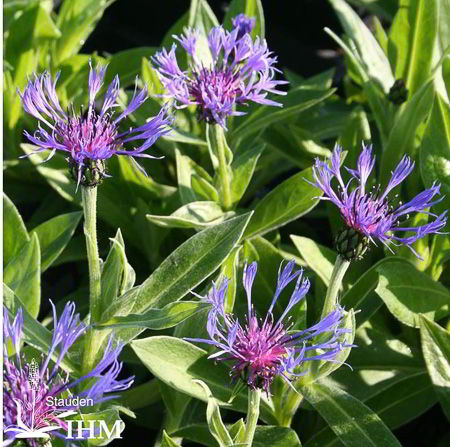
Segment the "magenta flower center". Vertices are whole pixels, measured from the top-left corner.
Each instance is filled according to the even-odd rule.
[[[281,363],[281,358],[287,355],[287,350],[282,341],[285,334],[284,326],[280,324],[275,329],[272,322],[266,321],[260,326],[255,316],[252,316],[248,327],[246,331],[239,326],[237,333],[237,339],[233,347],[240,356],[240,358],[233,368],[235,375],[239,375],[245,370],[249,376],[253,376],[253,382],[255,386],[259,385],[257,381],[258,379],[270,381],[276,374]]]
[[[114,150],[122,145],[116,140],[117,136],[117,130],[116,125],[109,120],[107,115],[100,116],[96,112],[92,111],[91,116],[83,116],[79,117],[75,116],[69,117],[68,122],[57,122],[59,134],[62,135],[62,143],[74,154],[80,154],[84,153],[95,154],[103,149]]]
[[[210,109],[212,104],[216,104],[231,110],[234,102],[242,93],[239,83],[239,77],[233,74],[232,68],[225,67],[221,69],[216,68],[214,69],[203,68],[198,72],[194,74],[194,80],[189,83],[189,92],[201,109],[203,115],[202,118],[208,121],[214,121],[213,113]]]

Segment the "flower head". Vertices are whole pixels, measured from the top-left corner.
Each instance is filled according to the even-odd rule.
[[[152,59],[162,83],[167,91],[165,97],[173,98],[180,108],[197,104],[199,117],[210,123],[218,123],[225,129],[227,116],[244,114],[235,109],[235,105],[246,104],[250,101],[273,106],[281,106],[281,104],[267,98],[267,93],[286,94],[275,89],[277,86],[287,82],[274,80],[277,71],[274,65],[277,60],[268,49],[266,41],[258,37],[253,41],[249,33],[254,25],[254,20],[239,14],[233,21],[234,27],[232,31],[225,30],[220,26],[212,28],[207,37],[205,44],[209,47],[210,60],[200,59],[203,54],[198,43],[203,38],[198,30],[187,29],[184,35],[175,36],[191,59],[189,71],[183,71],[179,68],[175,52],[178,45],[174,44],[169,52],[165,49],[155,55]]]
[[[379,185],[367,192],[366,187],[368,179],[375,165],[375,158],[372,154],[372,146],[364,146],[358,160],[356,170],[346,168],[351,175],[350,181],[345,185],[340,170],[341,149],[337,144],[332,152],[331,166],[317,158],[313,169],[314,185],[323,191],[324,195],[321,199],[330,201],[337,206],[347,227],[336,239],[338,252],[349,260],[360,256],[364,253],[369,241],[379,240],[390,249],[389,244],[398,245],[406,245],[419,258],[412,245],[417,240],[430,233],[437,233],[445,226],[447,221],[446,212],[439,215],[424,210],[440,202],[442,198],[433,201],[433,197],[439,194],[441,186],[435,184],[430,188],[420,193],[410,201],[404,204],[393,204],[399,195],[388,197],[391,191],[402,182],[414,170],[414,163],[409,157],[404,156],[394,171],[386,188],[382,192]],[[403,222],[407,221],[411,213],[415,212],[427,214],[436,218],[432,222],[414,227],[409,225],[402,226]],[[331,184],[334,177],[338,181],[338,188],[336,193]],[[351,187],[353,181],[357,183],[355,187]],[[406,236],[397,235],[406,233],[411,234]]]
[[[78,184],[82,183],[86,186],[95,186],[105,175],[104,161],[114,155],[128,155],[132,157],[156,158],[144,153],[159,137],[168,133],[172,119],[164,108],[144,125],[121,132],[119,128],[120,121],[140,107],[148,99],[147,88],[135,93],[125,110],[116,117],[114,110],[118,106],[117,100],[121,83],[117,74],[107,89],[101,109],[97,110],[95,106],[96,97],[102,87],[106,68],[99,66],[94,70],[91,64],[88,84],[89,102],[86,113],[77,114],[71,106],[66,113],[61,107],[56,91],[56,84],[60,75],[57,73],[54,82],[47,71],[29,81],[23,92],[18,91],[25,111],[39,120],[38,128],[32,135],[25,131],[27,139],[40,148],[34,152],[39,152],[50,149],[51,153],[47,160],[58,151],[67,152],[69,164]],[[123,144],[137,140],[142,140],[140,145],[133,150],[126,150]]]
[[[90,373],[75,380],[71,380],[69,374],[62,371],[61,364],[69,349],[88,328],[79,320],[79,314],[75,314],[75,304],[68,301],[59,320],[56,315],[56,311],[52,302],[54,322],[51,345],[46,356],[42,356],[40,365],[34,360],[27,362],[20,350],[23,333],[23,311],[21,307],[11,323],[9,319],[8,310],[4,306],[4,325],[3,329],[4,341],[3,390],[3,415],[4,437],[10,444],[23,433],[32,447],[40,445],[29,434],[48,439],[49,435],[64,438],[69,424],[63,419],[79,411],[79,402],[82,397],[93,406],[117,396],[108,393],[124,390],[130,387],[133,382],[133,377],[121,380],[117,379],[123,365],[117,360],[124,345],[115,342],[113,336],[109,340],[102,359]],[[15,350],[15,356],[8,357],[8,346],[11,342]],[[63,404],[57,403],[63,400]]]
[[[215,320],[214,324],[208,323],[207,327],[210,339],[186,339],[216,346],[220,350],[209,357],[218,360],[233,362],[231,373],[234,381],[242,377],[251,389],[262,388],[268,393],[273,379],[278,375],[290,383],[291,377],[300,375],[294,371],[303,363],[314,360],[335,360],[336,356],[343,348],[351,346],[342,340],[342,336],[350,330],[340,328],[344,314],[343,308],[339,308],[332,312],[317,324],[303,331],[290,331],[293,325],[286,317],[292,308],[304,298],[310,286],[309,280],[303,277],[303,270],[294,271],[295,261],[290,261],[284,268],[280,265],[276,290],[267,313],[264,319],[258,319],[252,304],[252,288],[257,270],[256,262],[246,266],[244,270],[243,281],[247,296],[248,311],[246,324],[242,325],[234,315],[220,312],[213,313]],[[280,317],[275,321],[273,311],[276,301],[285,287],[295,279],[295,287],[288,304]],[[314,344],[313,339],[323,333],[321,344]],[[222,302],[219,308],[223,310],[223,301],[225,294],[220,293]],[[210,302],[209,297],[204,300]],[[213,330],[208,329],[213,325]]]

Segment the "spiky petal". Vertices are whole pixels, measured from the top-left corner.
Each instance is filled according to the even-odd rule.
[[[342,217],[347,227],[355,231],[372,242],[380,241],[389,248],[390,244],[407,246],[419,258],[412,246],[417,240],[428,234],[437,233],[447,224],[447,211],[437,215],[426,210],[442,200],[444,198],[434,199],[440,192],[440,185],[434,183],[431,187],[420,193],[407,203],[393,206],[393,199],[388,196],[396,186],[400,185],[413,170],[415,164],[408,156],[404,156],[394,171],[384,191],[379,186],[367,192],[367,185],[368,179],[375,165],[375,158],[372,154],[372,146],[363,145],[363,149],[358,159],[356,169],[345,168],[351,175],[350,181],[345,185],[340,172],[341,147],[337,144],[332,152],[331,167],[327,162],[317,159],[313,168],[314,185],[323,191],[324,195],[320,199],[330,201],[339,208]],[[427,214],[435,218],[432,222],[417,226],[403,226],[412,213],[422,213]],[[338,187],[337,192],[331,184],[333,179],[337,179]],[[400,236],[405,232],[410,232],[409,236]]]
[[[131,127],[123,132],[119,132],[119,123],[143,104],[148,97],[147,88],[135,93],[125,110],[115,118],[114,109],[118,108],[117,99],[120,87],[119,76],[115,77],[107,89],[101,109],[97,111],[95,107],[96,97],[102,87],[107,66],[99,66],[94,70],[91,64],[88,83],[89,102],[86,114],[77,114],[72,108],[66,112],[61,108],[56,91],[56,84],[60,75],[57,73],[54,82],[47,71],[29,80],[23,92],[18,91],[24,110],[39,121],[38,128],[32,135],[25,131],[24,133],[30,142],[39,147],[35,152],[51,150],[48,160],[58,151],[67,153],[69,164],[73,169],[77,182],[90,186],[85,170],[93,168],[100,169],[103,162],[114,155],[127,155],[133,157],[156,158],[144,153],[159,137],[170,132],[170,126],[173,120],[166,108],[162,108],[159,114],[143,125],[135,128]],[[124,147],[125,143],[139,140],[141,144],[129,151]]]
[[[277,374],[288,382],[297,375],[296,369],[304,363],[313,360],[328,360],[333,361],[343,348],[352,346],[345,341],[345,334],[349,331],[341,327],[344,311],[339,307],[314,326],[302,331],[288,332],[292,326],[286,318],[291,309],[304,298],[310,286],[309,280],[303,277],[303,270],[294,271],[295,261],[290,261],[285,267],[280,266],[276,290],[270,307],[264,319],[258,319],[252,305],[252,288],[257,269],[256,262],[245,266],[243,280],[248,302],[247,324],[242,326],[237,318],[231,314],[215,313],[215,332],[209,332],[210,339],[186,338],[190,341],[205,343],[216,347],[219,351],[214,353],[209,357],[219,360],[232,362],[232,375],[234,381],[242,377],[250,388],[262,388],[268,393],[271,384]],[[295,279],[296,284],[287,306],[278,319],[274,319],[273,310],[277,300],[284,288]],[[315,344],[314,339],[322,334],[321,344]],[[215,306],[223,309],[223,302]],[[211,302],[208,296],[204,301]],[[220,294],[221,301],[225,294]]]
[[[237,111],[235,106],[246,104],[250,101],[273,106],[281,106],[281,104],[267,98],[267,93],[286,94],[276,88],[287,82],[274,79],[279,70],[275,68],[276,59],[268,49],[266,41],[258,37],[253,41],[249,33],[254,25],[255,21],[239,14],[233,21],[234,29],[228,32],[220,26],[212,28],[205,40],[198,30],[187,29],[183,35],[175,36],[191,59],[190,71],[182,71],[179,67],[175,52],[177,47],[175,43],[169,52],[165,49],[153,56],[152,61],[167,92],[164,96],[175,100],[177,107],[185,107],[189,105],[197,105],[200,118],[210,123],[217,123],[226,129],[227,117],[234,115],[242,115],[243,111]],[[211,55],[210,61],[205,62],[197,45],[200,38],[204,39]]]

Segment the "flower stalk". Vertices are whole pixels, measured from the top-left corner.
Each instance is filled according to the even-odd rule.
[[[96,217],[97,197],[97,187],[88,187],[82,186],[82,203],[84,214],[84,225],[83,229],[85,233],[89,273],[89,303],[91,324],[99,321],[101,312],[101,277],[100,262],[97,239],[97,221]],[[90,328],[87,333],[85,344],[83,367],[84,373],[91,370],[95,362],[97,347],[94,338],[94,329]]]
[[[226,141],[224,131],[219,124],[211,125],[211,135],[214,141],[212,143],[216,149],[218,160],[218,173],[220,185],[220,196],[222,204],[225,210],[229,210],[232,206],[231,185],[231,173],[230,171],[226,153],[227,148],[226,145]]]
[[[321,315],[321,318],[323,318],[336,308],[338,304],[338,294],[341,287],[344,276],[350,264],[350,262],[343,257],[338,255],[335,262],[332,273],[328,289],[326,295],[324,304]]]
[[[259,388],[254,389],[248,388],[248,407],[247,418],[244,437],[244,444],[250,447],[252,446],[254,436],[259,416],[260,407],[261,389]]]

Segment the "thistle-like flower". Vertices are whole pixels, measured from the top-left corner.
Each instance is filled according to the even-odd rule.
[[[48,72],[34,76],[34,80],[29,80],[23,94],[18,90],[25,111],[39,120],[38,128],[33,135],[24,132],[28,140],[40,148],[34,152],[51,150],[48,160],[58,151],[67,152],[70,170],[78,185],[93,186],[99,183],[106,174],[105,161],[114,155],[128,155],[138,168],[143,170],[133,157],[159,158],[143,153],[160,137],[170,132],[172,117],[168,115],[166,108],[162,108],[159,114],[141,126],[122,131],[119,130],[119,123],[143,104],[148,97],[147,88],[135,93],[125,110],[114,118],[114,109],[118,107],[117,99],[121,83],[117,74],[107,89],[101,109],[97,110],[95,106],[95,99],[102,87],[106,68],[99,66],[94,70],[91,64],[88,84],[89,102],[86,113],[77,115],[72,106],[66,113],[60,105],[55,86],[61,73],[57,73],[54,81]],[[132,150],[126,150],[123,144],[137,140],[143,140],[141,145]]]
[[[375,165],[375,158],[372,154],[372,147],[363,145],[363,149],[358,160],[356,170],[346,168],[351,175],[349,182],[345,184],[340,173],[341,149],[337,144],[334,148],[331,159],[331,166],[326,162],[317,159],[313,168],[314,185],[322,190],[325,194],[320,199],[330,201],[338,207],[347,228],[336,236],[336,248],[340,255],[349,260],[361,257],[367,248],[369,243],[378,240],[392,251],[390,245],[406,245],[418,258],[422,259],[412,246],[414,242],[428,234],[437,233],[447,224],[447,210],[439,215],[425,210],[441,201],[443,197],[433,201],[433,197],[439,194],[441,186],[436,184],[420,193],[409,202],[393,204],[398,198],[398,194],[388,198],[389,193],[404,180],[413,171],[415,163],[408,157],[404,156],[392,174],[390,181],[382,193],[380,185],[367,192],[366,187],[369,176]],[[413,212],[427,214],[436,218],[432,222],[418,226],[401,226]],[[331,184],[334,177],[338,181],[338,188],[336,193]],[[395,235],[402,232],[410,234],[405,236]],[[353,181],[357,182],[355,189],[351,187]]]
[[[295,261],[290,261],[284,268],[280,265],[276,290],[268,311],[264,319],[258,319],[252,304],[252,287],[257,269],[257,262],[244,267],[243,282],[247,297],[248,312],[246,325],[242,325],[235,316],[224,312],[224,299],[227,286],[227,281],[219,288],[213,287],[212,292],[203,300],[213,305],[208,317],[207,328],[210,339],[189,338],[185,340],[213,345],[220,350],[209,357],[213,359],[232,362],[231,375],[234,383],[241,377],[251,389],[261,388],[269,394],[269,388],[275,377],[279,375],[290,384],[292,377],[307,374],[307,370],[297,374],[296,370],[305,362],[316,360],[336,361],[336,357],[341,350],[352,345],[345,341],[345,334],[352,331],[341,327],[344,314],[343,309],[339,307],[313,326],[302,331],[290,331],[293,324],[287,316],[291,309],[304,298],[310,286],[309,280],[303,277],[303,270],[294,271]],[[280,317],[275,321],[273,313],[276,302],[284,288],[294,279],[298,279],[288,304]],[[319,334],[321,341],[315,344]]]
[[[190,66],[188,71],[183,71],[179,68],[175,52],[178,45],[174,44],[169,52],[165,49],[153,56],[152,61],[167,92],[164,96],[175,100],[176,106],[180,108],[197,104],[199,117],[209,123],[217,123],[226,129],[226,120],[228,116],[245,114],[236,110],[236,105],[246,104],[250,101],[273,106],[281,106],[281,104],[267,98],[268,92],[281,95],[286,93],[275,89],[279,85],[287,82],[273,79],[278,71],[274,66],[277,60],[268,49],[266,41],[257,37],[253,42],[249,33],[254,25],[254,20],[238,15],[233,22],[234,27],[232,31],[225,30],[220,26],[212,28],[205,40],[211,57],[205,57],[205,53],[198,45],[199,41],[204,39],[199,30],[187,29],[184,35],[174,37],[179,42],[190,57]]]
[[[7,310],[4,306],[4,323],[3,330],[4,352],[3,375],[3,421],[5,446],[22,437],[33,447],[40,445],[35,439],[47,439],[51,436],[66,439],[68,424],[65,418],[80,411],[79,403],[81,398],[91,405],[95,405],[117,396],[109,394],[129,388],[133,382],[133,377],[117,380],[123,364],[117,360],[124,345],[114,342],[113,336],[109,340],[102,359],[90,373],[75,380],[71,380],[69,374],[64,372],[61,365],[70,348],[87,329],[84,323],[80,322],[79,314],[75,314],[75,304],[68,301],[59,320],[52,302],[54,323],[51,345],[46,356],[42,356],[39,366],[34,359],[29,363],[21,352],[21,346],[23,334],[23,309],[19,309],[11,324]],[[8,344],[14,348],[16,354],[8,358]]]

